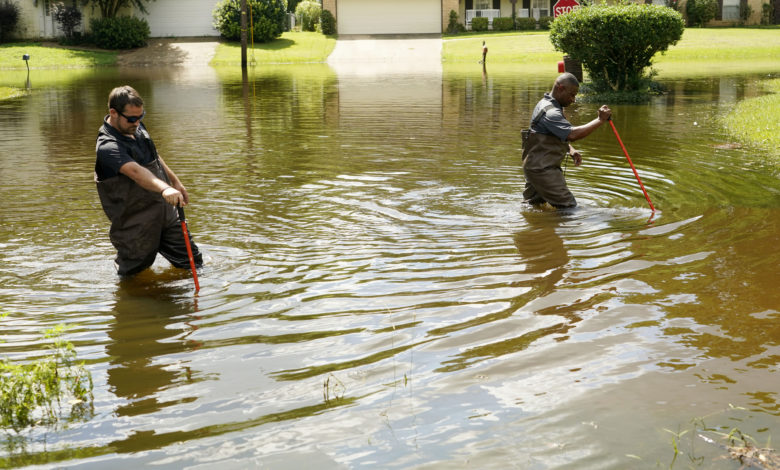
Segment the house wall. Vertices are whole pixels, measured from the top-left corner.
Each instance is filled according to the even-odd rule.
[[[329,10],[334,16],[337,20],[338,21],[337,13],[336,8],[336,0],[322,0],[322,9],[325,10]]]
[[[744,24],[745,25],[756,25],[760,24],[762,14],[763,4],[768,2],[765,0],[747,0],[747,4],[751,7],[752,12],[748,19],[743,24],[741,20],[730,20],[714,19],[707,23],[706,26],[711,27],[736,26]],[[680,0],[679,3],[678,10],[685,16],[686,5],[687,1],[685,0]],[[718,3],[722,6],[722,0]]]
[[[763,6],[769,0],[746,0],[748,5],[750,5],[752,12],[745,25],[755,25],[760,24]],[[465,13],[467,2],[473,4],[473,0],[459,0],[459,7],[457,10],[459,17],[459,21],[463,24],[465,20]],[[510,17],[512,12],[512,6],[509,0],[501,0],[500,7],[502,17]],[[741,24],[741,21],[727,21],[715,19],[708,23],[707,26],[732,26]],[[517,0],[515,7],[516,11],[522,8],[530,9],[531,5],[531,0]],[[685,15],[685,0],[680,0],[679,5],[679,11]],[[615,3],[615,0],[596,0],[596,3]],[[550,0],[550,11],[552,16],[553,6],[558,0]],[[639,3],[655,3],[651,0],[635,0]],[[445,29],[448,22],[448,18],[444,25]],[[777,0],[777,5],[780,5],[780,0]],[[446,11],[448,16],[449,10]]]
[[[62,32],[47,10],[54,1],[40,0],[25,0],[16,2],[20,9],[20,16],[19,23],[13,34],[13,38],[20,40],[52,39],[62,36]],[[100,10],[92,5],[87,7],[79,7],[83,15],[81,25],[75,30],[83,33],[88,30],[91,19],[100,17]]]
[[[441,0],[441,26],[440,30],[444,32],[449,22],[449,14],[450,10],[459,11],[459,0]],[[333,14],[336,19],[337,27],[337,32],[339,25],[339,16],[337,0],[322,0],[322,6],[323,10],[328,10]],[[463,15],[459,12],[459,18]]]

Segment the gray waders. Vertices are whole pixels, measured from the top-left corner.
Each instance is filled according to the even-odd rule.
[[[175,207],[168,204],[160,194],[145,190],[124,174],[119,175],[99,182],[96,177],[97,189],[103,209],[111,222],[110,239],[117,252],[116,262],[118,275],[133,275],[151,266],[158,252],[177,268],[190,269],[184,237]],[[154,175],[170,184],[158,158],[146,166]],[[198,267],[202,264],[202,255],[188,232],[195,262]]]
[[[576,201],[566,184],[561,165],[568,152],[568,144],[553,135],[541,134],[530,130],[523,146],[523,168],[526,184],[523,194],[525,202],[536,204],[547,202],[554,207],[559,208],[576,207]]]

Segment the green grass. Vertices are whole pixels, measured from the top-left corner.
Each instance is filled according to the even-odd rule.
[[[723,120],[726,127],[731,134],[742,140],[757,146],[776,156],[780,156],[780,134],[778,130],[780,126],[780,78],[764,82],[764,87],[771,93],[764,96],[747,99],[740,102],[733,109]]]
[[[770,63],[776,66],[780,63],[780,27],[770,28],[686,28],[681,40],[664,54],[656,55],[655,62],[662,70],[678,67],[682,69],[695,70],[691,65],[691,61],[709,63],[717,67],[730,66],[737,66],[751,62],[755,64]],[[554,64],[562,58],[563,53],[555,50],[549,40],[549,31],[531,31],[527,32],[488,32],[453,35],[445,35],[442,55],[444,63],[463,62],[477,62],[481,57],[482,40],[486,41],[488,48],[488,64],[505,63],[529,63],[550,62]]]
[[[325,62],[337,43],[335,37],[329,36],[314,32],[284,32],[281,38],[268,43],[255,43],[253,48],[248,46],[247,53],[247,58],[250,63],[263,64],[289,64],[320,63]],[[241,59],[241,48],[240,43],[219,43],[215,55],[211,62],[212,66],[240,65]]]
[[[26,69],[27,66],[22,58],[25,53],[30,55],[29,65],[30,69],[53,68],[82,68],[111,65],[116,63],[117,52],[92,51],[49,47],[43,46],[39,43],[12,43],[0,45],[0,69]]]
[[[777,60],[780,55],[780,28],[686,28],[680,41],[669,49],[664,55],[657,57],[658,63],[671,62],[706,61],[748,60],[762,60],[766,59]]]
[[[482,55],[482,40],[486,42],[488,49],[487,64],[508,63],[538,63],[543,62],[556,64],[562,57],[562,53],[555,51],[549,40],[549,31],[522,31],[520,32],[490,32],[450,35],[444,38],[442,49],[442,59],[444,63],[471,62],[476,62],[480,60]]]

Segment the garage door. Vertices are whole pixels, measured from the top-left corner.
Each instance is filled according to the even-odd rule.
[[[189,0],[185,1],[177,0],[157,0],[146,3],[146,8],[150,14],[145,17],[149,24],[151,32],[151,37],[186,36],[218,36],[219,32],[213,27],[213,20],[212,13],[218,0]]]
[[[380,34],[441,33],[441,0],[337,0],[337,26],[339,34]]]

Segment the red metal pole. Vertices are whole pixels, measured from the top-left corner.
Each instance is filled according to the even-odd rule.
[[[177,206],[178,215],[181,223],[183,235],[185,242],[186,247],[190,265],[194,281],[196,290],[195,289],[196,294],[199,290],[199,283],[195,264],[190,242],[189,237],[185,216],[183,208]]]
[[[610,124],[619,143],[628,161],[639,184],[650,207],[653,212],[655,212],[655,209],[643,184],[636,170],[622,141],[611,118],[609,120]]]

